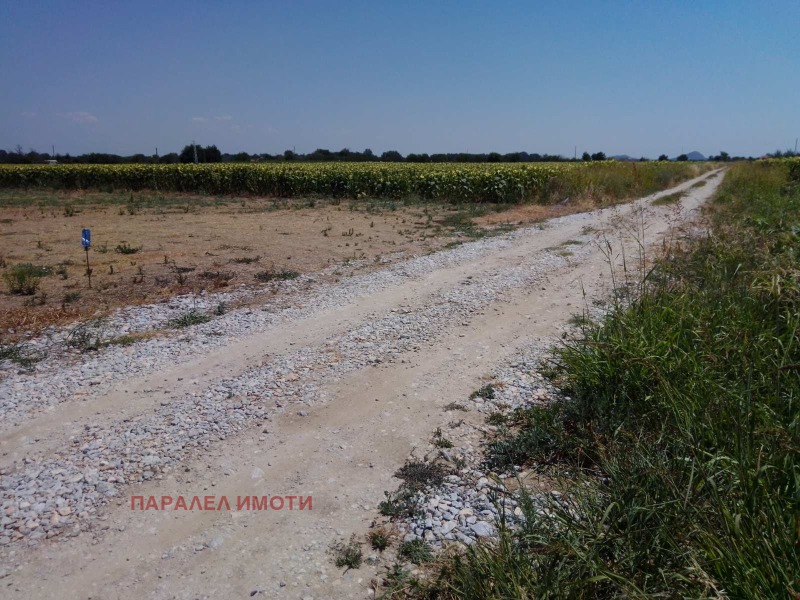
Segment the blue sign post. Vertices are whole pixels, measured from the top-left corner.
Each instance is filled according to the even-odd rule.
[[[82,231],[81,242],[86,254],[86,273],[88,280],[88,287],[91,288],[91,278],[92,270],[89,264],[89,257],[88,252],[91,245],[91,233],[89,229],[85,228]]]

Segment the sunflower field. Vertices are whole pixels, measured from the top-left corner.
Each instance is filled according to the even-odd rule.
[[[0,165],[0,188],[39,188],[61,190],[137,191],[143,190],[218,195],[248,195],[287,198],[314,196],[357,199],[366,198],[404,199],[409,198],[448,202],[532,202],[550,203],[579,195],[616,199],[649,193],[694,176],[711,167],[710,163],[662,162],[627,162],[606,161],[587,163],[500,163],[461,164],[453,163],[422,164],[416,163],[289,163],[147,164],[105,165],[74,164],[54,165]]]

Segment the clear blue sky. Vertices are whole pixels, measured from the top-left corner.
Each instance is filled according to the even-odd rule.
[[[191,141],[218,145],[223,152],[279,152],[294,147],[301,153],[320,148],[410,152],[509,151],[572,154],[573,149],[650,156],[696,150],[707,153],[759,154],[792,146],[800,131],[800,1],[517,2],[369,1],[215,2],[53,2],[1,0],[0,13],[0,147],[75,152],[101,151],[127,154],[177,151]]]

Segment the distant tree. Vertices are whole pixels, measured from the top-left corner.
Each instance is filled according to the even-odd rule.
[[[726,152],[725,151],[721,151],[718,157],[719,162],[720,161],[727,162],[731,160],[730,155]]]
[[[386,162],[402,162],[403,158],[402,154],[395,150],[389,150],[391,151],[386,151],[382,153],[381,157],[381,161]]]
[[[587,162],[592,160],[592,159],[591,155],[587,152],[583,152],[582,157],[582,161],[583,161]]]
[[[159,163],[164,164],[171,164],[181,162],[179,154],[173,152],[160,157],[158,160]]]
[[[591,155],[591,160],[596,161],[602,161],[606,160],[606,156],[604,152],[596,152]]]
[[[232,162],[237,162],[241,163],[246,162],[250,162],[251,158],[247,152],[241,152],[234,154],[231,158]]]
[[[310,154],[305,157],[309,160],[320,161],[328,161],[333,160],[334,154],[330,150],[318,148]]]
[[[202,150],[203,157],[201,162],[210,163],[218,163],[222,161],[222,154],[220,150],[214,145],[204,147]]]
[[[181,163],[193,163],[195,154],[195,145],[191,144],[185,146],[181,152],[180,151],[179,158]]]
[[[658,158],[659,161],[668,161],[669,159],[669,157],[665,154],[661,154]]]
[[[684,162],[689,160],[687,155],[685,154],[681,154],[675,159],[678,161]]]
[[[283,156],[284,160],[289,161],[295,160],[297,158],[297,154],[293,151],[288,149],[284,151]]]
[[[372,150],[370,148],[366,148],[363,152],[363,155],[368,158],[371,159],[375,158],[374,157],[374,154]]]
[[[214,145],[204,147],[194,144],[189,144],[183,148],[179,156],[180,163],[194,163],[196,153],[198,163],[218,163],[222,161],[222,152]]]

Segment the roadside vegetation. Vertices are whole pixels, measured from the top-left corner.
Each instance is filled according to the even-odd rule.
[[[565,398],[549,408],[532,408],[512,414],[498,436],[487,445],[487,463],[495,468],[525,465],[557,477],[563,491],[544,508],[522,498],[526,524],[513,532],[503,527],[497,543],[475,545],[462,554],[445,557],[424,586],[408,586],[416,598],[800,598],[800,280],[800,161],[774,161],[733,166],[709,210],[710,234],[674,248],[645,278],[634,301],[616,307],[601,325],[582,323],[582,335],[557,349],[552,376]]]

